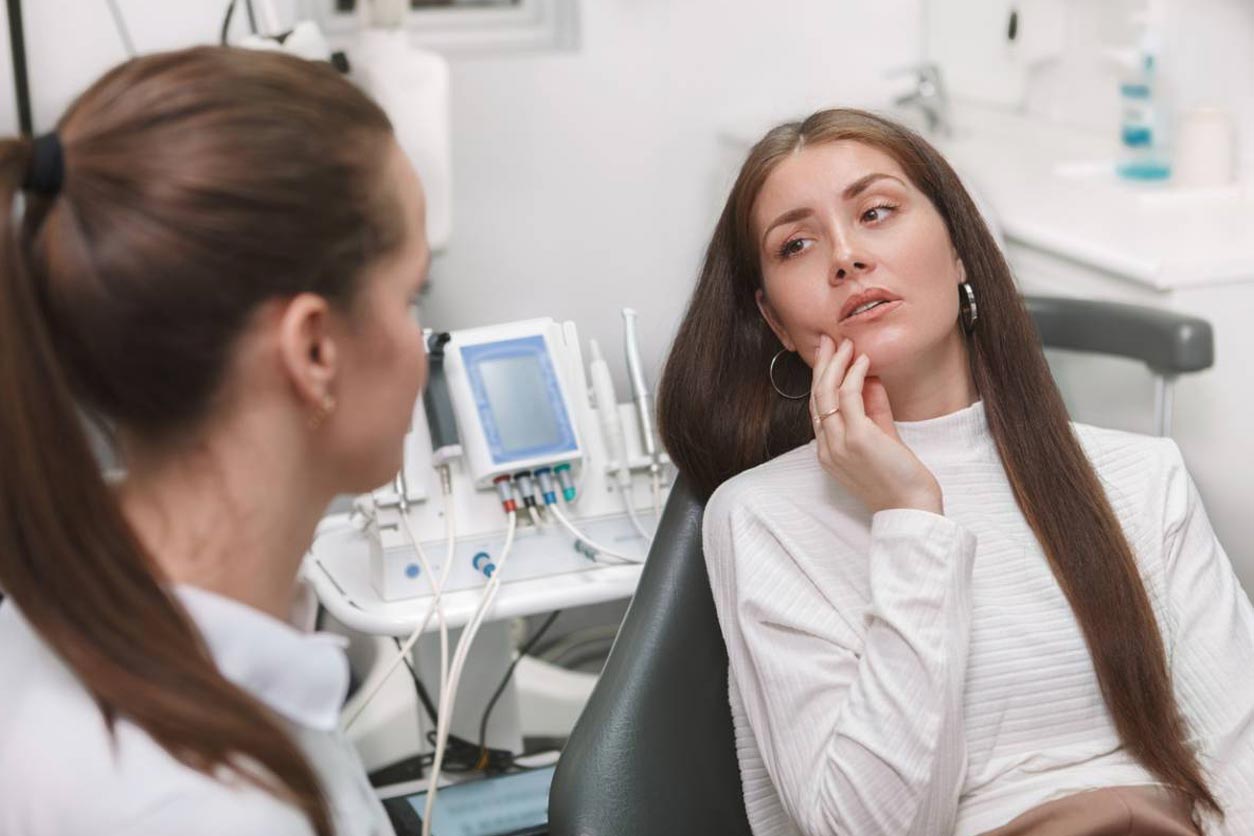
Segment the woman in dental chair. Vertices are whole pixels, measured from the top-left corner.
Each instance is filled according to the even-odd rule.
[[[393,831],[338,723],[349,680],[345,652],[333,639],[301,632],[286,623],[298,601],[296,575],[319,518],[334,495],[383,485],[400,467],[402,444],[426,369],[421,329],[410,311],[428,266],[422,189],[383,112],[330,67],[275,53],[208,48],[141,57],[112,70],[74,103],[51,134],[0,141],[0,453],[0,686],[0,834],[17,836],[382,836]],[[78,407],[106,418],[115,430],[126,474],[106,483],[83,431]]]
[[[708,501],[704,523],[706,563],[730,662],[729,691],[747,810],[755,836],[790,834],[1254,834],[1254,614],[1209,523],[1174,442],[1070,423],[1006,263],[964,188],[945,160],[917,135],[865,112],[832,109],[772,130],[751,150],[716,227],[702,273],[665,371],[659,396],[660,424],[669,454]]]

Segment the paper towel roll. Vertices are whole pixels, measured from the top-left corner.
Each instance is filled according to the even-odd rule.
[[[1178,186],[1188,188],[1213,188],[1228,185],[1236,178],[1236,143],[1234,122],[1230,115],[1219,108],[1201,107],[1188,112],[1180,121],[1176,142],[1175,179]]]
[[[427,235],[432,250],[443,250],[451,238],[451,180],[449,78],[448,64],[441,55],[412,46],[406,33],[399,29],[365,29],[358,33],[349,52],[351,76],[385,111],[392,122],[398,143],[408,156],[421,178],[426,198]]]

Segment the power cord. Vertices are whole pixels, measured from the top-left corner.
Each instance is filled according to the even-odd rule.
[[[425,710],[433,725],[438,722],[437,710],[424,684],[419,677],[407,654],[403,654],[404,664],[409,671],[413,680],[419,700]],[[402,650],[402,642],[397,636],[393,638],[399,652]]]
[[[118,5],[118,0],[106,0],[108,6],[114,21],[116,29],[127,56],[132,58],[136,56],[137,54],[129,29],[121,10]]]
[[[489,749],[466,739],[450,734],[447,741],[443,770],[452,773],[462,773],[483,770],[491,772],[504,772],[516,768],[513,753],[507,750]],[[429,693],[407,657],[405,663],[409,671],[423,709],[434,725],[438,724],[438,713]],[[416,759],[416,763],[424,772],[434,762],[434,751]],[[434,750],[436,739],[436,731],[432,730],[425,737]],[[399,647],[401,643],[398,639],[394,639]]]
[[[229,46],[229,30],[238,0],[229,0],[225,12],[220,34],[220,44],[223,46]],[[257,34],[258,30],[256,23],[255,11],[252,4],[252,0],[246,0],[245,5],[249,21],[250,30],[253,34]]]
[[[515,670],[521,659],[527,656],[560,615],[562,611],[558,610],[551,613],[541,625],[524,643],[520,648],[516,657],[509,666],[500,683],[485,708],[480,724],[479,747],[484,763],[483,768],[487,768],[487,760],[489,756],[489,751],[486,745],[486,732],[490,717],[492,712],[512,677]]]

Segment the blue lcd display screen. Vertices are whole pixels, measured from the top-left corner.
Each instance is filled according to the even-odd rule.
[[[494,463],[501,464],[574,452],[577,448],[574,432],[544,338],[539,335],[462,347],[461,352],[490,455]]]
[[[432,836],[526,836],[547,832],[548,817],[547,810],[548,798],[555,767],[545,767],[481,780],[472,780],[441,788],[435,800],[431,830]],[[421,816],[425,810],[427,792],[423,791],[383,802],[398,836],[419,836],[422,828]]]

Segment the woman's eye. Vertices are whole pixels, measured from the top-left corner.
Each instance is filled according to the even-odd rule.
[[[898,207],[887,204],[882,204],[871,208],[862,214],[863,220],[870,223],[877,223],[882,221]]]
[[[807,249],[810,243],[808,239],[800,238],[795,238],[787,241],[780,247],[779,256],[782,259],[787,259],[799,254]]]

